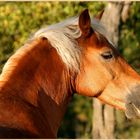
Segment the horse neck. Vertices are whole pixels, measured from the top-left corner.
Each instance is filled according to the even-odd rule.
[[[4,69],[2,74],[0,78],[0,94],[6,96],[12,95],[21,98],[34,106],[38,107],[45,117],[45,119],[54,135],[56,135],[58,128],[59,127],[71,95],[72,91],[70,87],[70,80],[68,76],[67,70],[57,53],[55,49],[51,47],[47,40],[41,39],[40,39],[34,43],[31,43],[34,45],[28,47],[27,51],[21,58],[19,57],[17,62],[16,63],[12,68],[8,70],[8,66],[7,65]],[[15,61],[17,57],[12,57],[11,61]],[[28,48],[30,47],[31,49]]]
[[[50,126],[52,130],[55,134],[56,135],[61,122],[64,114],[66,110],[67,106],[68,103],[71,98],[72,94],[71,80],[69,76],[70,76],[70,74],[54,48],[51,48],[51,50],[50,54],[46,60],[44,60],[44,63],[42,63],[39,69],[37,74],[38,80],[39,85],[41,85],[38,93],[39,99],[39,105],[44,113]]]

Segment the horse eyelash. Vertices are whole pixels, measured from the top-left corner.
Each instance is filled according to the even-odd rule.
[[[113,58],[113,53],[109,51],[108,52],[102,53],[101,56],[105,59],[109,59]]]

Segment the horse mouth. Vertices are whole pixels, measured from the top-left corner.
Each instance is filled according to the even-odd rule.
[[[135,118],[139,118],[140,120],[140,106],[137,105],[131,102],[126,104],[126,108],[125,113],[127,118],[131,119]]]
[[[127,95],[125,105],[126,108],[125,113],[127,117],[131,119],[134,118],[139,118],[140,120],[140,95],[139,90],[140,92],[140,86],[137,86],[137,87],[133,89],[132,93]]]

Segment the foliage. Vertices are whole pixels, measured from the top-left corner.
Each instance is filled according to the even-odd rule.
[[[46,26],[63,20],[69,17],[74,16],[81,12],[83,9],[88,8],[90,12],[90,14],[94,16],[106,6],[107,2],[75,2],[0,2],[0,71],[7,60],[17,49],[23,45],[30,36],[30,35],[43,26]],[[58,137],[63,138],[91,138],[92,120],[92,99],[83,97],[83,96],[74,95],[73,99],[69,106],[64,120],[60,129],[59,130]],[[119,43],[121,47],[120,51],[125,57],[131,65],[137,69],[137,71],[140,71],[140,39],[139,41],[140,35],[140,14],[138,14],[140,11],[140,3],[136,2],[133,2],[130,13],[129,19],[125,23],[121,23],[120,31],[120,43]],[[140,138],[139,133],[140,129],[138,126],[140,123],[139,121],[132,121],[126,120],[123,113],[117,111],[116,138]]]
[[[100,10],[103,6],[104,4],[100,2],[100,7],[99,5],[82,2],[15,2],[1,2],[0,5],[0,39],[1,37],[0,46],[0,58],[1,62],[0,63],[2,69],[3,64],[15,50],[25,43],[30,34],[35,32],[35,31],[43,26],[49,25],[57,22],[61,21],[66,18],[77,15],[77,13],[81,12],[81,10],[88,7],[90,11],[96,11]],[[94,9],[96,10],[91,10]]]
[[[131,6],[130,12],[128,20],[124,23],[121,24],[120,31],[120,36],[119,47],[122,54],[126,59],[131,66],[140,73],[140,29],[140,15],[138,14],[140,11],[140,3],[138,2],[133,2],[133,3]],[[140,120],[129,120],[124,117],[124,114],[123,114],[118,111],[118,115],[116,132],[117,138],[140,138]]]
[[[121,28],[120,39],[120,43],[119,43],[121,47],[120,46],[121,50],[121,51],[124,57],[125,57],[129,64],[130,64],[134,67],[135,67],[136,70],[140,72],[140,53],[139,55],[140,51],[140,21],[139,23],[140,19],[140,15],[138,14],[140,11],[140,3],[136,2],[133,2],[133,3],[130,10],[130,14],[128,20],[127,19],[126,23],[122,23]]]

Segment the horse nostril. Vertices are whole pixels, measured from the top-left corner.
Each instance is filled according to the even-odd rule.
[[[133,102],[129,102],[127,103],[131,105],[132,103]]]

